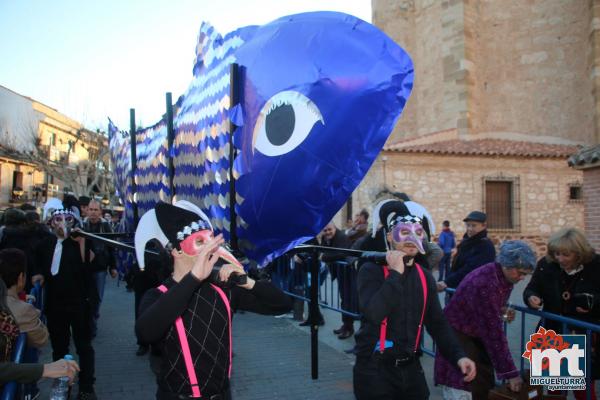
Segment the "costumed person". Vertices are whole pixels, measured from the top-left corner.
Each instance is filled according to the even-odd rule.
[[[575,228],[565,228],[551,235],[548,241],[546,257],[539,260],[534,273],[523,294],[523,299],[526,305],[532,308],[580,320],[594,324],[600,324],[600,256],[594,250],[583,232]],[[596,399],[595,386],[594,380],[600,379],[600,334],[593,332],[591,345],[592,371],[591,399]],[[546,329],[554,330],[557,334],[585,334],[585,330],[571,326],[567,326],[567,331],[563,332],[562,323],[547,319],[540,324]],[[586,391],[578,390],[573,392],[576,399],[586,399]]]
[[[136,326],[136,333],[141,343],[158,347],[161,355],[156,398],[161,400],[187,398],[230,399],[229,378],[231,370],[232,345],[231,338],[231,312],[240,309],[265,314],[280,314],[290,311],[292,303],[291,299],[267,281],[257,281],[245,276],[244,269],[222,245],[224,241],[221,235],[214,237],[209,219],[198,207],[186,201],[179,201],[174,205],[159,203],[141,218],[135,234],[136,253],[140,267],[144,266],[143,254],[146,242],[151,239],[158,239],[164,246],[172,247],[173,273],[159,288],[149,290],[142,300]],[[218,271],[218,278],[211,274],[220,256],[226,261]],[[237,275],[236,283],[220,287],[217,283],[230,282]]]
[[[410,200],[406,194],[397,192],[392,194],[395,197],[389,198],[381,199],[375,203],[371,214],[373,218],[371,232],[358,240],[352,247],[354,249],[368,251],[384,252],[390,249],[388,241],[386,237],[385,230],[381,222],[379,214],[382,207],[386,204],[392,202],[399,201],[403,202],[411,214],[419,217],[425,233],[423,237],[423,242],[424,254],[418,253],[415,260],[423,267],[432,270],[434,266],[438,265],[443,255],[441,248],[435,243],[429,240],[435,232],[435,226],[431,216],[424,206],[416,202]],[[358,262],[360,266],[365,261],[359,258]]]
[[[361,328],[355,335],[357,357],[354,369],[354,392],[358,400],[369,399],[428,399],[429,391],[417,352],[422,334],[422,327],[425,326],[444,356],[459,368],[467,382],[473,381],[476,373],[474,362],[467,357],[443,315],[435,287],[435,280],[430,272],[415,262],[415,255],[425,252],[423,247],[424,231],[420,218],[411,214],[402,201],[393,201],[383,204],[378,213],[391,250],[387,252],[384,262],[365,262],[359,272],[358,281],[359,307],[362,313]]]
[[[56,199],[49,199],[44,208],[44,220],[50,215],[50,224],[54,235],[42,240],[37,246],[35,257],[35,272],[32,278],[32,283],[39,282],[45,284],[45,311],[52,349],[53,360],[59,360],[69,353],[70,340],[72,335],[80,365],[78,400],[97,399],[94,389],[95,355],[93,347],[91,326],[94,308],[98,300],[98,294],[94,282],[91,264],[94,256],[89,242],[82,236],[73,235],[80,223],[78,207],[63,208],[63,203]]]
[[[508,309],[506,305],[515,284],[533,272],[536,260],[534,252],[527,243],[517,240],[504,242],[501,246],[496,261],[482,266],[466,276],[457,289],[444,310],[445,315],[469,358],[475,361],[478,375],[471,383],[463,381],[461,371],[438,352],[435,361],[434,375],[436,384],[443,385],[443,396],[445,400],[464,399],[484,400],[488,398],[489,391],[495,386],[494,371],[499,380],[508,380],[508,386],[511,391],[519,392],[523,382],[512,358],[504,328],[504,321],[510,322],[514,317],[514,310]]]

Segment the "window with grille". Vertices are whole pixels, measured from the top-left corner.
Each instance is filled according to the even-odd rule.
[[[569,187],[569,199],[570,201],[574,201],[583,200],[582,186],[579,184],[571,184]]]
[[[518,187],[518,178],[484,178],[484,206],[487,217],[487,225],[488,229],[499,230],[519,230],[519,210]]]

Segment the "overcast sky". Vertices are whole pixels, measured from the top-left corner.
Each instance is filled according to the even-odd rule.
[[[146,126],[155,123],[165,111],[165,92],[172,91],[174,100],[185,91],[192,78],[192,65],[199,26],[202,21],[209,21],[222,35],[241,26],[263,24],[282,16],[306,11],[329,10],[345,12],[371,22],[371,0],[111,0],[95,1],[55,0],[0,0],[0,85],[41,102],[83,123],[89,128],[106,127],[106,117],[110,116],[120,128],[129,129],[129,108],[136,108],[136,120]]]

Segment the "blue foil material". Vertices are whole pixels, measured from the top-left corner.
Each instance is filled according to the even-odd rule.
[[[210,218],[215,230],[230,238],[229,173],[230,120],[235,124],[234,143],[236,154],[233,174],[236,184],[237,234],[240,248],[251,259],[261,265],[317,234],[343,205],[365,175],[391,132],[409,97],[413,82],[413,66],[409,55],[379,29],[353,16],[332,12],[314,12],[283,17],[260,27],[244,27],[221,37],[210,24],[203,23],[200,30],[194,67],[194,79],[178,103],[174,117],[175,191],[177,199],[187,199],[198,205]],[[138,134],[138,159],[146,157],[142,169],[137,173],[139,206],[146,211],[157,201],[170,195],[166,181],[167,150],[164,120]],[[230,110],[230,66],[233,62],[243,67],[241,102]],[[127,188],[123,181],[126,165],[115,174],[120,194],[127,196]],[[124,155],[121,141],[110,140],[114,154]]]

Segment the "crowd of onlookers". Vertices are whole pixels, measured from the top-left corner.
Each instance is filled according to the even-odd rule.
[[[372,210],[361,209],[342,229],[332,222],[326,225],[318,236],[306,243],[333,248],[319,255],[320,281],[336,281],[340,299],[341,325],[332,331],[341,341],[356,335],[355,395],[359,398],[369,398],[374,382],[383,390],[416,390],[415,398],[424,398],[429,392],[399,383],[399,371],[418,371],[418,357],[408,350],[415,338],[413,333],[399,333],[393,329],[410,330],[413,324],[418,327],[416,339],[420,339],[422,326],[426,326],[440,344],[435,362],[434,379],[447,399],[486,398],[498,379],[505,380],[512,391],[519,391],[523,386],[523,379],[510,354],[503,326],[515,318],[515,313],[507,304],[513,285],[531,275],[523,294],[523,303],[528,307],[600,325],[600,257],[579,229],[566,228],[552,234],[547,242],[547,253],[539,258],[527,243],[517,240],[506,241],[495,247],[488,235],[486,214],[480,211],[468,212],[464,219],[465,235],[457,238],[449,221],[443,221],[441,231],[435,236],[433,222],[426,210],[401,193],[379,202]],[[117,276],[118,254],[103,242],[77,235],[77,229],[100,235],[121,231],[120,215],[106,210],[95,199],[67,197],[61,203],[41,213],[30,205],[5,210],[0,219],[0,381],[34,382],[43,377],[73,376],[79,372],[79,399],[95,399],[93,339],[96,333],[106,279]],[[160,284],[168,275],[159,256],[147,256],[146,270],[137,272],[128,286],[135,292],[136,316],[144,293]],[[11,355],[19,333],[26,333],[28,348],[38,349],[51,342],[55,362],[44,365],[35,363],[12,364]],[[25,294],[37,283],[44,286],[46,294],[44,310],[35,309]],[[600,338],[596,333],[592,337],[592,379],[600,377]],[[293,268],[305,275],[309,270],[312,253],[298,253],[293,258]],[[388,253],[382,262],[367,260],[338,249]],[[561,323],[545,320],[543,326],[561,333],[581,333],[581,329],[571,325],[563,332]],[[64,360],[72,336],[78,356],[79,363]],[[324,324],[323,315],[306,318],[300,325]],[[450,289],[443,312],[436,294]],[[143,355],[151,350],[148,344],[140,340],[137,355]],[[159,251],[160,243],[149,242],[146,249]],[[391,330],[379,337],[384,319]],[[585,391],[574,391],[576,399],[584,398]],[[356,319],[348,313],[362,315],[359,328]],[[377,351],[364,351],[376,341]],[[381,365],[388,375],[381,380]],[[418,375],[413,384],[423,385]],[[420,287],[425,295],[420,304]]]
[[[540,257],[527,243],[517,240],[504,241],[496,247],[488,236],[487,215],[480,211],[471,211],[464,218],[465,235],[459,239],[450,227],[450,221],[443,221],[441,233],[434,237],[428,214],[420,213],[421,224],[425,232],[422,240],[423,252],[416,254],[415,261],[433,274],[438,269],[434,290],[440,292],[450,289],[443,314],[460,345],[477,366],[477,374],[473,381],[465,382],[461,371],[453,365],[438,351],[435,370],[435,383],[442,386],[445,399],[486,398],[498,379],[505,380],[510,390],[519,391],[523,386],[523,379],[510,354],[503,324],[515,319],[515,312],[507,303],[515,283],[532,276],[523,293],[523,304],[528,307],[600,325],[600,257],[591,246],[584,233],[576,228],[564,228],[552,234],[547,242],[547,253]],[[339,228],[331,221],[318,236],[307,243],[336,248],[383,252],[393,249],[394,242],[386,243],[384,230],[386,215],[381,215],[381,207],[374,207],[373,223],[369,227],[369,212],[362,209],[353,220],[348,221],[345,229]],[[371,295],[365,291],[360,274],[366,260],[338,251],[330,251],[320,255],[322,282],[330,273],[332,282],[337,281],[341,310],[361,315],[364,323],[366,313],[364,297]],[[600,377],[600,335],[594,332],[591,345],[592,363],[591,377],[595,380]],[[341,339],[347,339],[355,333],[355,319],[347,314],[342,314],[342,326],[332,331]],[[564,333],[560,323],[548,319],[543,322],[544,327],[563,334],[584,333],[582,329],[569,325]],[[323,317],[319,315],[305,321],[300,325],[323,324]],[[405,194],[396,194],[391,201],[400,201],[408,205],[412,203]],[[294,258],[297,267],[308,263],[301,255]],[[576,398],[585,398],[585,391],[573,391]],[[360,353],[356,345],[352,352]],[[592,384],[592,399],[596,397]],[[407,214],[420,214],[409,210]],[[357,344],[362,339],[358,333]]]
[[[0,329],[0,350],[3,362],[9,363],[19,333],[27,333],[27,351],[21,365],[7,363],[2,369],[6,374],[2,382],[9,380],[34,382],[42,376],[55,377],[57,373],[72,377],[78,371],[78,399],[95,399],[94,381],[95,359],[92,341],[96,334],[105,284],[108,274],[115,279],[117,275],[115,251],[100,241],[87,239],[77,234],[78,230],[99,234],[111,233],[119,229],[119,213],[102,209],[101,202],[84,196],[78,199],[67,195],[63,200],[49,199],[41,213],[32,205],[24,204],[20,207],[7,209],[2,213],[0,227]],[[44,287],[43,310],[38,310],[28,301],[27,294],[36,283]],[[28,362],[37,360],[36,350],[44,346],[49,340],[51,344],[54,363],[44,365]],[[79,363],[63,359],[72,352],[69,348],[72,337]]]

